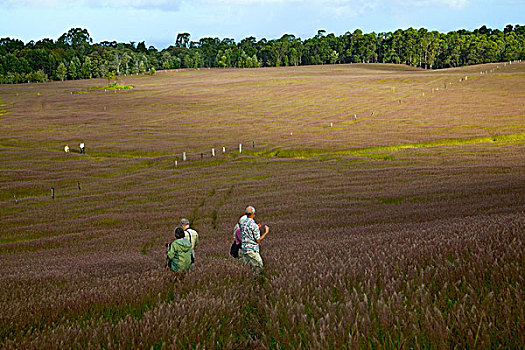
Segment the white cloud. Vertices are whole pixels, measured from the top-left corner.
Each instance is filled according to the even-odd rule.
[[[202,0],[200,1],[211,5],[215,4],[215,5],[219,4],[232,5],[257,5],[266,4],[289,3],[295,3],[305,1],[303,0]]]
[[[404,0],[400,0],[396,1],[402,4],[420,7],[437,6],[445,6],[454,9],[462,9],[470,5],[471,0],[410,0],[408,1]]]
[[[403,6],[414,6],[418,7],[429,6],[438,6],[442,5],[455,9],[461,9],[469,5],[472,0],[356,0],[0,0],[0,7],[6,7],[10,8],[21,7],[43,8],[72,7],[109,8],[157,9],[168,11],[178,11],[183,3],[196,7],[204,5],[208,6],[221,5],[241,6],[260,5],[294,4],[298,6],[311,7],[315,6],[322,10],[329,10],[344,14],[359,14],[366,10],[381,7],[386,7],[394,3]]]
[[[119,8],[123,9],[127,8],[142,9],[159,9],[167,11],[177,11],[184,0],[0,0],[0,7],[15,8],[21,7],[42,8],[63,8],[78,7],[101,8],[108,8],[115,9]]]
[[[39,8],[46,7],[53,7],[58,6],[64,3],[69,3],[67,2],[73,3],[73,1],[63,0],[65,1],[55,0],[45,0],[41,1],[35,0],[0,0],[0,6],[5,7],[35,7]]]
[[[117,8],[124,8],[129,7],[137,9],[159,9],[169,11],[175,11],[179,10],[182,0],[100,0],[90,1],[88,0],[87,3],[92,7]]]

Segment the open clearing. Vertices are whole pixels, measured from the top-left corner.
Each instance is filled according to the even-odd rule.
[[[358,347],[515,348],[525,345],[525,63],[502,63],[426,72],[397,65],[363,64],[284,68],[187,70],[158,72],[156,76],[121,76],[118,84],[135,86],[133,90],[109,91],[90,89],[108,83],[104,79],[0,86],[0,348],[354,348]],[[257,220],[272,229],[260,247],[266,270],[260,277],[228,256],[233,226],[248,203],[257,208]],[[164,270],[164,243],[172,240],[174,227],[181,217],[189,217],[200,236],[195,269],[181,276]],[[76,153],[81,140],[86,144],[86,156]],[[76,152],[64,153],[66,143]]]

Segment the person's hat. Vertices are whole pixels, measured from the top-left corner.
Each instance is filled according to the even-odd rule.
[[[189,225],[189,220],[185,218],[182,218],[180,221],[180,225],[182,226],[187,225]]]

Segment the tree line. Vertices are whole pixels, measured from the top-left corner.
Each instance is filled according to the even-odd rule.
[[[337,36],[320,29],[314,37],[303,40],[290,34],[271,40],[248,37],[237,43],[232,39],[206,37],[193,42],[189,33],[179,33],[173,45],[160,51],[153,46],[146,47],[145,42],[118,43],[114,41],[95,43],[86,29],[72,28],[56,40],[46,39],[25,43],[19,39],[0,38],[0,83],[42,82],[52,80],[85,79],[107,76],[113,72],[116,76],[152,72],[161,69],[228,67],[248,68],[351,63],[395,63],[430,69],[446,68],[485,63],[525,59],[525,25],[508,25],[502,30],[482,27],[473,31],[461,30],[446,33],[411,28],[383,33],[363,33],[360,29]]]

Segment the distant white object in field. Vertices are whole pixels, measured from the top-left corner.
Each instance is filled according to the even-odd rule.
[[[293,134],[293,132],[290,132],[290,136],[294,135]]]
[[[239,153],[242,153],[242,144],[239,144]]]
[[[178,165],[178,161],[176,159],[174,163],[175,167],[179,166]]]
[[[187,160],[186,153],[187,152],[183,152],[183,161],[186,161]]]
[[[211,149],[212,157],[215,157],[215,149],[213,148]]]
[[[222,151],[224,154],[226,150],[225,147],[222,147]]]
[[[355,113],[354,116],[354,120],[357,120],[357,117]]]
[[[64,148],[64,151],[67,153],[69,153],[69,147],[67,144]]]
[[[331,122],[330,125],[330,127],[333,127],[333,122]]]

